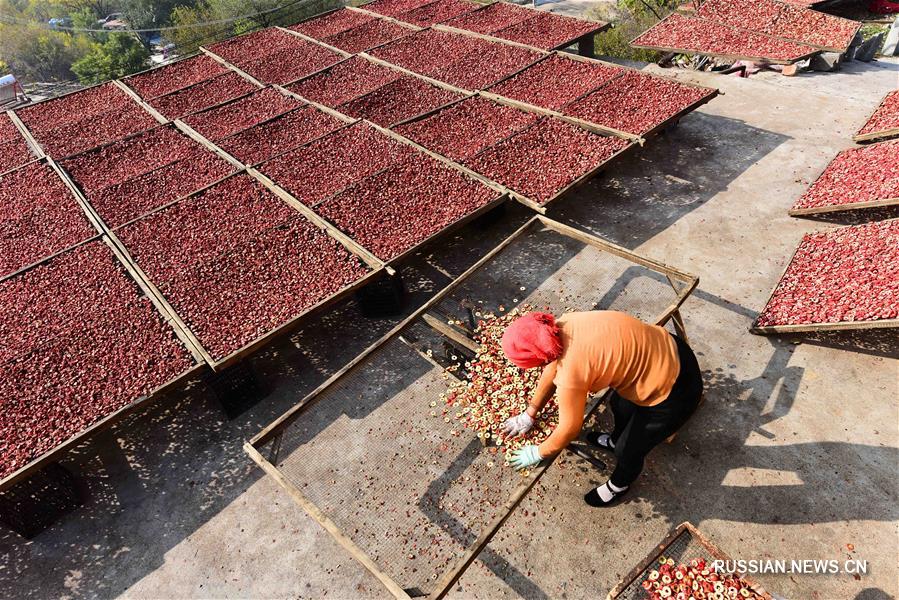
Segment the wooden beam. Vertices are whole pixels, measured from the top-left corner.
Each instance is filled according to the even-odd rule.
[[[411,598],[396,582],[379,568],[361,548],[357,545],[329,518],[312,502],[305,497],[280,471],[260,454],[254,446],[249,443],[244,443],[244,449],[251,459],[279,484],[304,511],[330,534],[352,557],[359,562],[382,583],[395,598],[405,600]]]

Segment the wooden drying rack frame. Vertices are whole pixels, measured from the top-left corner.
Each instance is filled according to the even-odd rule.
[[[582,22],[595,23],[595,27],[553,46],[550,50],[560,50],[578,43],[578,50],[582,55],[588,50],[592,55],[593,49],[593,40],[594,36],[607,30],[611,27],[611,23],[580,18]],[[392,21],[402,25],[409,26],[421,29],[425,28],[403,21],[397,17],[393,17],[368,10],[364,7],[374,2],[376,0],[368,0],[355,7],[347,6],[352,10],[362,11],[372,16]],[[496,1],[485,2],[471,1],[474,6],[473,10],[452,17],[448,20],[482,11],[497,3]],[[496,37],[488,36],[492,39],[509,44],[525,47],[545,52],[546,49],[528,45],[523,43]],[[543,13],[558,16],[566,16],[546,11],[538,10],[527,5],[513,4],[516,8],[533,11],[535,15]],[[472,31],[458,29],[470,34],[483,35]],[[404,12],[410,12],[426,5],[421,5]],[[316,15],[305,21],[315,18],[322,15]],[[518,21],[506,27],[517,25]],[[336,12],[339,8],[328,12]],[[441,25],[438,23],[430,26]]]
[[[896,127],[867,133],[856,133],[853,137],[853,141],[862,144],[877,141],[882,141],[893,138],[899,137],[899,127]],[[887,100],[895,95],[899,95],[899,90],[895,90],[887,93],[878,105],[870,115],[861,129],[864,129],[867,124],[884,106]]]
[[[614,255],[664,275],[675,293],[675,300],[657,316],[654,323],[665,326],[670,320],[679,335],[687,339],[684,322],[680,312],[681,306],[697,287],[699,279],[694,276],[543,216],[538,215],[533,217],[414,313],[369,347],[281,416],[244,444],[246,453],[290,495],[293,500],[301,507],[359,562],[375,576],[395,598],[404,599],[413,598],[413,591],[405,589],[388,575],[342,530],[292,483],[261,452],[263,446],[282,435],[284,429],[297,420],[322,397],[323,393],[371,355],[393,339],[399,337],[407,327],[419,320],[453,342],[460,343],[470,348],[476,343],[461,330],[443,326],[443,319],[429,313],[458,287],[512,244],[542,226],[559,234]],[[524,479],[494,519],[465,551],[450,570],[443,574],[429,598],[439,600],[445,596],[474,561],[553,462],[551,458]],[[592,399],[586,413],[591,414],[605,397]]]
[[[818,207],[800,208],[792,208],[788,211],[788,215],[798,217],[809,216],[839,212],[848,212],[867,209],[888,207],[892,206],[899,205],[899,197],[858,202],[849,204],[827,205]],[[812,186],[820,180],[823,175],[827,172],[837,159],[845,153],[853,150],[858,151],[867,148],[875,148],[877,144],[870,146],[858,146],[844,150],[837,154],[821,171]],[[897,135],[899,135],[899,129],[897,129]]]
[[[263,346],[295,329],[306,319],[343,299],[381,274],[395,274],[393,266],[427,244],[491,210],[511,198],[542,214],[549,201],[541,205],[470,170],[458,163],[427,149],[387,128],[371,124],[385,135],[407,144],[497,191],[497,197],[489,203],[429,237],[411,249],[388,261],[380,260],[254,168],[241,162],[189,127],[181,118],[169,120],[126,84],[128,78],[111,82],[164,126],[174,127],[233,165],[236,171],[191,194],[178,198],[153,212],[197,194],[225,179],[245,173],[251,176],[340,243],[371,269],[367,275],[285,323],[219,360],[212,357],[162,294],[136,263],[114,231],[123,225],[109,227],[92,206],[80,188],[56,162],[47,155],[13,109],[6,112],[36,156],[32,162],[43,161],[55,170],[99,234],[80,243],[102,239],[192,355],[197,363],[185,374],[155,389],[145,396],[109,415],[0,481],[1,492],[54,461],[67,451],[102,430],[110,427],[163,393],[198,375],[205,365],[215,371],[221,371],[235,364]],[[617,136],[635,142],[571,184],[555,196],[554,200],[591,177],[615,158],[631,150],[635,144],[643,144],[643,138],[482,91],[465,90],[382,61],[363,52],[353,55],[298,32],[279,27],[283,31],[329,49],[346,59],[357,56],[429,82],[434,85],[472,97],[477,95],[530,112],[560,118],[574,125],[600,134]],[[178,59],[175,63],[204,54],[262,89],[270,87],[307,103],[349,124],[360,122],[334,110],[300,96],[279,85],[269,86],[202,46],[198,52]],[[514,42],[437,25],[435,29],[486,39],[503,44],[528,48],[542,54],[538,60],[509,75],[507,79],[556,53]],[[360,8],[348,8],[400,24],[414,31],[422,28]],[[714,94],[660,125],[660,129],[718,95]],[[682,321],[676,306],[669,318],[684,335]],[[570,59],[605,64],[596,59],[559,52]],[[653,268],[670,269],[669,277],[686,276],[660,263],[653,263]],[[600,240],[559,224],[554,225],[569,230],[572,237],[583,235],[590,240]],[[83,150],[65,158],[93,151],[121,140],[112,140],[97,147]],[[0,280],[36,266],[61,254],[57,253]],[[85,88],[40,102],[47,102],[89,89]],[[510,242],[511,238],[478,264],[483,263]],[[329,66],[296,80],[306,79],[333,67]],[[201,110],[210,110],[235,100],[231,99]],[[131,76],[169,66],[148,68]],[[124,140],[145,132],[130,133]],[[630,258],[640,257],[621,249]],[[536,216],[545,224],[556,223]],[[326,12],[309,18],[318,18]]]
[[[683,17],[709,23],[714,23],[720,26],[740,31],[747,31],[763,37],[784,41],[813,48],[815,51],[789,59],[780,59],[747,55],[736,55],[707,52],[699,50],[637,44],[634,42],[659,24],[654,25],[630,41],[629,45],[634,48],[674,53],[713,57],[733,61],[744,60],[762,63],[784,65],[791,65],[810,58],[825,51],[832,51],[825,48],[813,46],[809,44],[758,32],[742,29],[693,15],[685,15],[677,12]],[[667,17],[658,23],[666,22]]]
[[[84,245],[101,240],[113,254],[115,259],[135,285],[135,294],[141,292],[149,299],[156,309],[158,314],[174,331],[179,340],[192,357],[195,364],[183,373],[106,416],[52,449],[35,458],[25,465],[0,480],[0,492],[7,490],[59,459],[62,455],[98,433],[111,427],[136,411],[162,396],[168,390],[175,389],[196,376],[206,367],[202,357],[181,330],[172,322],[172,318],[154,296],[146,283],[134,270],[113,240],[101,230],[99,223],[93,219],[89,210],[76,195],[75,199],[91,224],[99,233],[93,236],[28,266],[0,280],[4,281],[50,262],[65,253]],[[61,170],[48,156],[40,160],[48,165],[57,176],[63,177]]]
[[[855,321],[816,323],[789,325],[759,326],[757,318],[749,329],[751,333],[761,335],[830,332],[860,330],[889,329],[899,327],[899,319],[888,319],[864,321]],[[766,308],[773,298],[783,278],[791,266],[802,243],[801,240],[783,270],[776,284],[764,304]],[[899,222],[899,219],[889,219],[888,222]]]
[[[688,522],[683,522],[667,534],[665,538],[612,589],[607,596],[607,600],[617,600],[627,588],[643,575],[653,564],[668,553],[668,549],[680,536],[685,534],[689,535],[704,548],[706,552],[715,559],[725,561],[731,560],[729,556],[722,551],[694,526]],[[750,578],[741,575],[742,580],[749,584],[752,589],[767,600],[773,600],[772,596]]]

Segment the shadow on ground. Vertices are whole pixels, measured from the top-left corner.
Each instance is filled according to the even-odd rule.
[[[245,455],[241,445],[388,331],[403,317],[369,321],[359,317],[355,304],[349,300],[252,358],[253,367],[272,391],[263,402],[229,422],[199,381],[172,393],[71,453],[63,463],[83,474],[89,493],[88,503],[28,543],[6,530],[0,532],[0,597],[41,598],[74,595],[110,597],[119,594],[164,563],[166,553],[210,521],[264,475]],[[617,165],[614,179],[594,183],[553,207],[550,215],[629,247],[637,246],[708,200],[761,157],[785,141],[786,137],[754,128],[738,120],[696,113],[690,126],[653,140],[627,164]],[[810,483],[823,476],[810,472],[813,461],[801,455],[838,452],[849,469],[864,461],[896,460],[882,450],[851,444],[769,449],[747,448],[742,445],[750,431],[763,430],[762,406],[775,383],[762,374],[757,380],[739,381],[719,370],[710,373],[709,398],[705,408],[741,395],[747,398],[731,408],[742,415],[736,429],[725,423],[698,436],[701,443],[732,449],[735,464],[777,463],[799,469]],[[402,271],[410,296],[407,315],[531,217],[528,211],[514,204],[500,222],[485,228],[469,225],[457,235],[432,245],[412,259]],[[726,513],[733,518],[726,495],[705,514],[680,514],[681,504],[660,499],[656,509],[676,520],[682,517],[699,520]],[[768,371],[785,373],[787,383],[802,375],[788,368],[789,346],[776,350]],[[511,583],[520,593],[539,598],[541,590],[520,573]],[[720,486],[722,472],[699,473],[696,486]],[[804,515],[802,495],[784,490],[799,515]],[[652,178],[663,178],[671,193],[659,192],[657,181],[648,194]],[[834,502],[832,509],[844,518],[860,517]],[[777,410],[789,410],[792,392],[785,392]],[[713,138],[702,133],[710,127],[718,132]],[[875,517],[896,518],[893,510]]]

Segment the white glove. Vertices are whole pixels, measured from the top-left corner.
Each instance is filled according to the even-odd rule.
[[[515,437],[526,433],[534,426],[534,420],[527,412],[523,412],[515,416],[510,418],[504,422],[502,429],[504,434],[509,437]]]

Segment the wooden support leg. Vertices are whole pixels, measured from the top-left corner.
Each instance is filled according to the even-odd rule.
[[[672,322],[674,326],[676,332],[679,337],[685,342],[689,345],[689,339],[687,335],[684,322],[679,310],[675,310],[672,315]]]
[[[256,404],[266,396],[266,391],[261,380],[257,376],[249,360],[244,360],[220,372],[211,374],[205,381],[229,419],[234,419]]]
[[[406,289],[402,277],[399,273],[387,274],[382,275],[357,291],[355,297],[362,315],[367,318],[383,318],[396,316],[402,313],[405,307]]]
[[[578,40],[578,55],[591,58],[595,57],[595,52],[594,35],[589,35],[583,37]]]
[[[78,480],[70,471],[57,463],[52,463],[39,471],[0,494],[0,521],[25,539],[32,539],[63,516],[71,512],[83,504],[83,494]]]

